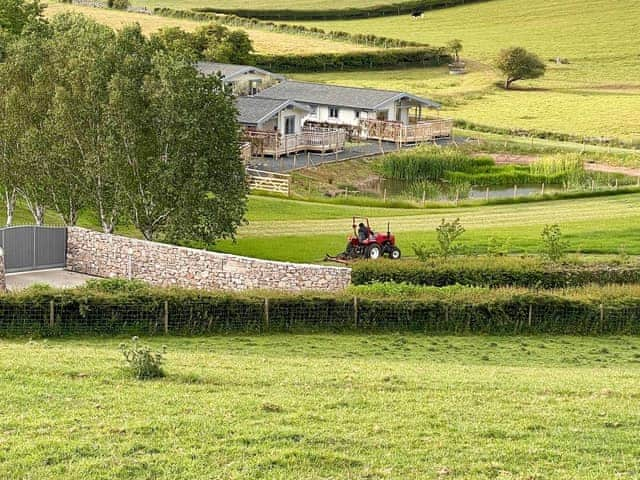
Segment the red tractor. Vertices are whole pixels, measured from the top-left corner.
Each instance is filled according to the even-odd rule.
[[[363,218],[353,217],[353,235],[349,236],[347,245],[344,252],[334,257],[327,255],[325,260],[337,261],[342,263],[357,259],[370,259],[375,260],[381,258],[386,254],[391,259],[398,260],[401,256],[401,251],[396,245],[395,240],[395,236],[390,233],[388,223],[386,233],[375,233],[370,227],[369,218]]]

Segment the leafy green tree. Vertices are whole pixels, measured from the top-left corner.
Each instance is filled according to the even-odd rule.
[[[218,238],[233,235],[243,216],[245,209],[246,190],[243,167],[238,150],[239,131],[231,96],[226,92],[218,78],[200,76],[192,65],[175,52],[156,52],[152,57],[147,70],[142,69],[116,75],[110,84],[110,100],[112,149],[119,158],[120,183],[123,189],[124,206],[130,219],[149,241],[161,236],[168,239],[188,238],[211,242]]]
[[[253,49],[252,43],[246,32],[240,30],[230,32],[219,42],[207,48],[204,52],[205,59],[226,63],[244,64],[249,63]]]
[[[0,129],[2,133],[3,155],[3,163],[10,170],[3,175],[5,192],[10,194],[5,198],[12,199],[11,192],[16,191],[23,197],[37,224],[43,224],[50,176],[51,149],[43,135],[53,87],[45,67],[50,53],[48,45],[49,32],[43,30],[20,36],[8,45],[6,60],[0,64]],[[13,208],[7,205],[8,210]]]
[[[447,49],[451,51],[453,53],[454,57],[454,62],[459,64],[460,60],[460,52],[461,52],[463,48],[462,41],[458,39],[453,39],[447,43]]]
[[[546,70],[546,66],[542,60],[536,55],[520,47],[513,47],[501,51],[496,63],[497,68],[505,75],[505,88],[508,90],[513,82],[524,79],[534,79],[543,76]]]
[[[113,30],[83,16],[75,14],[65,14],[54,17],[51,23],[53,33],[50,43],[51,54],[47,66],[48,75],[55,86],[43,134],[51,148],[49,202],[61,216],[67,225],[76,225],[80,209],[92,203],[98,212],[104,231],[113,231],[113,222],[107,223],[94,195],[103,188],[103,182],[108,182],[103,168],[108,158],[106,132],[106,107],[108,100],[108,83],[116,68],[117,60],[114,50],[115,35]]]

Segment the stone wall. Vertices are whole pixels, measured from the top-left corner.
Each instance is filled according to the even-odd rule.
[[[175,286],[188,288],[232,290],[267,289],[297,292],[308,290],[341,291],[350,284],[351,270],[347,268],[268,261],[175,246],[101,233],[76,227],[69,227],[67,242],[67,270],[107,278],[117,278],[139,279],[156,286]]]
[[[0,293],[5,292],[6,290],[6,280],[5,269],[4,252],[2,248],[0,246]]]

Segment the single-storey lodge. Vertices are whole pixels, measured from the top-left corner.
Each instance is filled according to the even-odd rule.
[[[425,142],[452,135],[452,121],[432,115],[441,107],[438,103],[407,93],[393,91],[293,81],[259,68],[248,66],[200,62],[196,67],[205,75],[217,74],[236,96],[240,124],[244,127],[245,135],[252,145],[253,154],[279,156],[302,151],[318,151],[323,152],[343,150],[348,133],[359,138],[393,142],[399,144]]]

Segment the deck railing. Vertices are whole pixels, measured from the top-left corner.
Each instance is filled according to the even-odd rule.
[[[244,132],[245,138],[251,145],[253,156],[271,156],[278,157],[305,151],[312,151],[324,153],[329,152],[335,152],[343,150],[346,142],[346,132],[340,129],[318,128],[308,128],[299,133],[294,134],[282,135],[277,132],[253,131],[248,130]]]
[[[453,124],[453,119],[445,119],[425,120],[415,123],[406,125],[400,122],[387,121],[371,119],[363,120],[363,129],[367,138],[392,142],[397,143],[415,143],[428,141],[432,141],[438,138],[445,138],[452,136]]]

